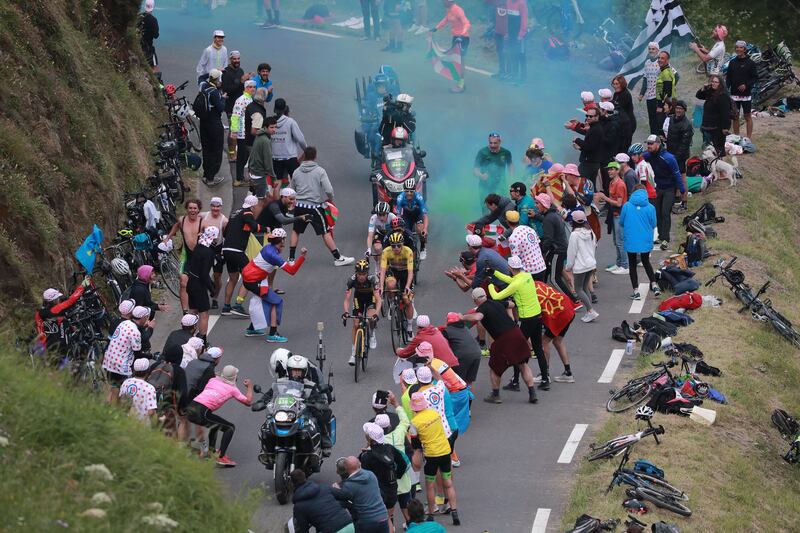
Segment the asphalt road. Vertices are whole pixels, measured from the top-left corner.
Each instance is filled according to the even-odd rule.
[[[228,50],[241,50],[245,70],[264,60],[271,62],[276,95],[286,98],[309,142],[319,148],[318,160],[331,177],[341,215],[334,234],[341,251],[349,256],[363,254],[371,199],[367,178],[368,163],[355,152],[352,132],[357,122],[353,102],[353,78],[374,72],[386,61],[398,69],[403,90],[415,95],[420,138],[428,152],[427,164],[433,180],[429,193],[432,215],[430,252],[423,266],[416,301],[418,310],[440,325],[448,311],[465,311],[472,301],[441,274],[444,269],[456,264],[456,254],[463,246],[463,220],[477,216],[477,191],[473,201],[449,202],[476,188],[469,170],[474,153],[485,143],[487,132],[499,129],[517,158],[532,136],[543,137],[558,161],[578,160],[562,122],[575,115],[580,90],[604,87],[607,74],[577,64],[552,64],[531,56],[529,85],[518,88],[501,86],[487,76],[469,72],[467,93],[449,95],[447,81],[437,76],[424,60],[424,41],[403,55],[383,55],[376,44],[286,30],[260,30],[249,21],[188,20],[173,13],[159,12],[162,38],[157,43],[164,79],[176,83],[195,78],[194,66],[214,27],[226,29]],[[557,531],[577,460],[603,419],[609,384],[599,382],[613,349],[625,348],[610,338],[611,327],[632,318],[628,277],[601,273],[598,289],[600,319],[588,325],[576,320],[566,339],[577,383],[553,385],[549,392],[541,392],[539,405],[528,405],[526,393],[503,393],[503,405],[488,405],[480,400],[490,391],[485,360],[476,384],[470,431],[457,442],[463,465],[454,475],[464,531],[503,533]],[[317,343],[316,322],[325,322],[324,338],[329,367],[334,370],[338,435],[332,458],[357,453],[363,444],[361,425],[371,416],[370,399],[375,389],[393,387],[390,372],[394,359],[385,322],[378,331],[379,347],[371,355],[366,379],[355,385],[349,365],[350,334],[339,319],[345,284],[351,268],[335,268],[324,244],[308,230],[299,243],[309,248],[308,260],[295,277],[279,274],[277,284],[286,290],[282,334],[290,338],[286,348],[313,358]],[[278,531],[291,513],[291,506],[279,506],[271,496],[272,476],[257,460],[259,449],[257,431],[264,417],[231,401],[219,413],[238,426],[229,453],[239,466],[218,473],[235,494],[264,486],[267,495],[254,519],[254,531]],[[267,388],[271,381],[267,368],[269,353],[278,346],[242,336],[247,320],[221,316],[210,335],[211,343],[225,347],[224,364],[236,364],[240,373]],[[232,191],[229,180],[210,193],[201,186],[204,200],[221,193],[227,206],[240,205],[244,190]],[[589,425],[573,459],[562,452],[578,424]],[[599,242],[598,265],[613,263],[612,243],[607,235]],[[332,459],[314,479],[322,484],[336,481]],[[553,374],[564,370],[553,350]],[[449,528],[449,517],[438,519]]]

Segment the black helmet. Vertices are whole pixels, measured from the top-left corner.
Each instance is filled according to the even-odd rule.
[[[416,189],[416,180],[413,178],[409,178],[405,180],[403,185],[404,191],[415,191]]]
[[[355,272],[358,273],[368,272],[369,270],[369,263],[366,259],[362,259],[355,263]]]

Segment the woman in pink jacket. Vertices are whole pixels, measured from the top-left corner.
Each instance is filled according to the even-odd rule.
[[[433,348],[434,353],[434,357],[443,361],[452,368],[458,367],[459,362],[449,345],[448,341],[437,327],[431,325],[428,315],[419,315],[417,318],[417,325],[418,329],[414,338],[404,347],[396,349],[396,353],[400,358],[405,359],[415,354],[416,347],[424,341],[429,342]]]

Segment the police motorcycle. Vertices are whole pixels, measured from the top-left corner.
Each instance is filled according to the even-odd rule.
[[[400,88],[398,76],[394,69],[388,65],[381,65],[377,74],[373,77],[363,77],[355,80],[355,92],[356,110],[359,118],[360,126],[354,133],[356,149],[363,157],[372,161],[376,159],[380,153],[382,141],[379,129],[385,105],[392,102],[392,94],[399,94]]]

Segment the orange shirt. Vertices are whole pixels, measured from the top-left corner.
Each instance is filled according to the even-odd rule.
[[[445,16],[436,26],[436,30],[440,29],[449,23],[451,27],[452,36],[457,37],[469,37],[469,31],[471,27],[470,21],[466,17],[463,9],[453,2],[448,8]]]
[[[617,216],[620,214],[622,206],[627,200],[627,189],[623,179],[620,178],[613,181],[609,184],[609,198],[610,198],[616,201],[622,200],[619,207],[609,205],[612,209],[613,216]]]

